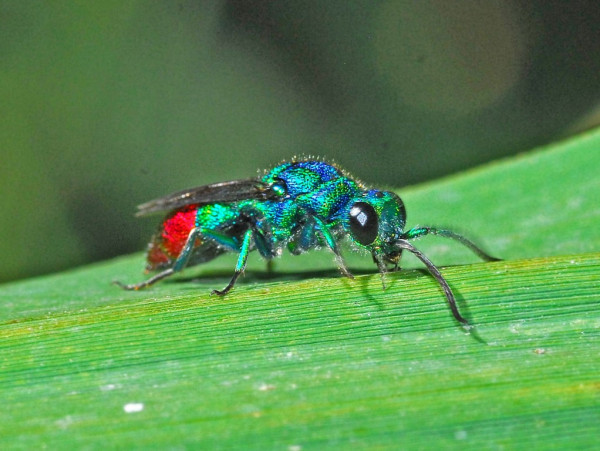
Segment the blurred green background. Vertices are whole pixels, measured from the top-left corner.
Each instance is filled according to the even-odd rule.
[[[0,3],[0,96],[1,200],[0,281],[32,276],[143,249],[158,220],[133,218],[135,204],[190,186],[250,176],[294,155],[318,155],[333,159],[369,184],[398,187],[427,180],[559,139],[600,123],[600,10],[596,2],[510,1],[256,1],[106,1],[98,2],[56,2],[4,1]]]

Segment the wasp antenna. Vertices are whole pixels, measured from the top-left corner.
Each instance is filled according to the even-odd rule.
[[[452,313],[455,318],[468,333],[473,327],[460,313],[457,307],[454,295],[450,287],[436,266],[419,250],[406,240],[399,240],[395,243],[402,249],[408,250],[423,262],[432,276],[433,276],[442,288],[445,294],[449,306]]]
[[[455,240],[469,249],[483,260],[491,262],[497,261],[501,261],[501,259],[490,255],[470,240],[465,237],[450,230],[444,229],[438,229],[434,227],[416,227],[401,235],[405,239],[415,239],[427,235],[435,235]]]

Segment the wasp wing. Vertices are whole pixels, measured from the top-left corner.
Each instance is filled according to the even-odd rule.
[[[227,203],[250,199],[263,200],[275,199],[277,197],[267,184],[257,179],[248,179],[246,180],[237,180],[201,186],[181,191],[138,205],[136,216],[143,216],[162,211],[177,209],[184,206],[194,204]]]

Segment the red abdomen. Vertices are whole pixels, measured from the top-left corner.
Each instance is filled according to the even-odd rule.
[[[195,227],[198,205],[190,205],[170,213],[164,220],[160,227],[158,232],[154,235],[149,245],[147,253],[147,270],[156,270],[161,268],[170,267],[174,261],[180,254],[187,240],[190,231]]]

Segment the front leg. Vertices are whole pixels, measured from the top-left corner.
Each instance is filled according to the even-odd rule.
[[[402,253],[402,248],[400,250],[389,255],[379,256],[374,250],[372,253],[372,257],[373,261],[378,267],[381,273],[388,272],[387,264],[392,264],[393,266],[390,270],[394,272],[401,269],[399,265],[401,259]]]
[[[372,253],[372,258],[374,262],[377,266],[379,270],[383,289],[384,291],[387,287],[385,278],[388,271],[388,270],[385,259],[382,255],[378,254],[374,251]]]

